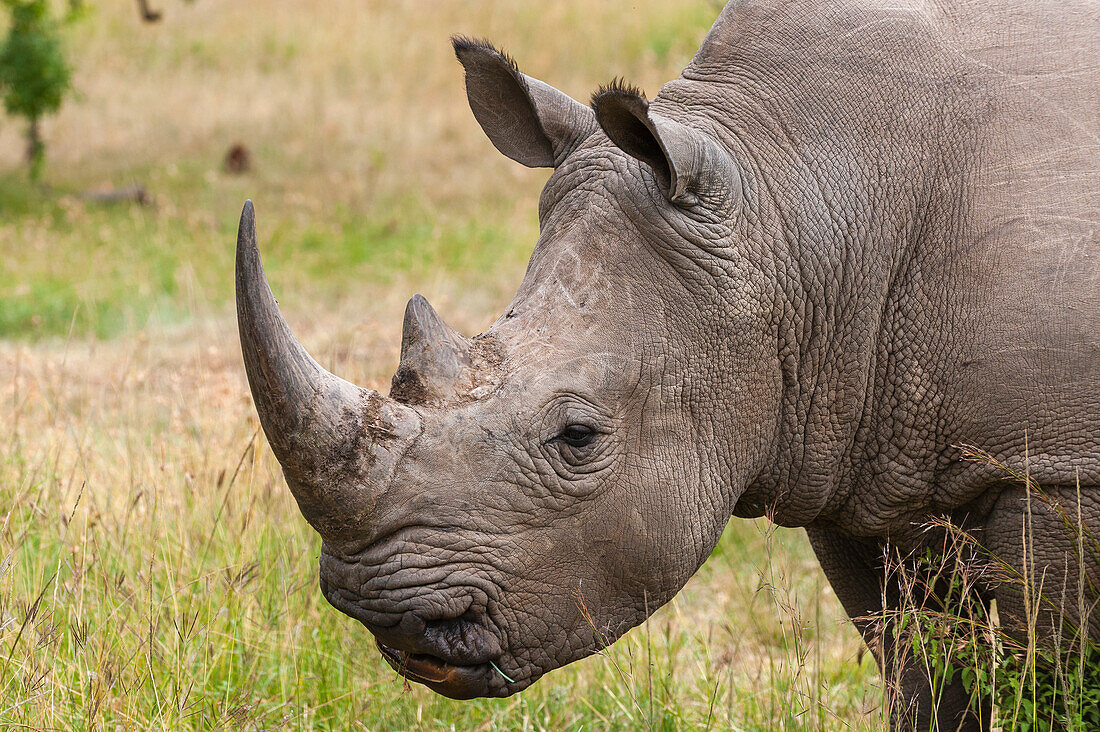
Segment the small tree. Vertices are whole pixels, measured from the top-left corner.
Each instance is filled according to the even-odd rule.
[[[45,150],[40,130],[40,121],[43,116],[56,112],[70,87],[71,70],[62,53],[58,25],[51,16],[47,0],[1,0],[11,12],[11,25],[9,33],[0,50],[0,90],[7,113],[27,118],[27,159],[32,180],[38,180]]]

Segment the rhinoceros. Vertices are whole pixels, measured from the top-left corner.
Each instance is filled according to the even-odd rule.
[[[522,71],[490,42],[453,38],[473,115],[497,150],[526,166],[552,168],[539,203],[540,235],[516,296],[490,329],[469,339],[450,328],[419,294],[406,305],[399,365],[388,396],[342,381],[311,358],[284,322],[262,271],[251,201],[241,215],[236,262],[238,326],[248,380],[263,429],[303,515],[322,537],[319,573],[323,596],[374,634],[381,656],[406,677],[451,698],[512,695],[554,669],[602,649],[672,598],[707,558],[731,516],[758,517],[805,530],[836,596],[902,690],[893,712],[895,725],[979,728],[987,724],[958,681],[934,692],[918,663],[896,661],[872,617],[888,617],[901,595],[887,557],[922,549],[937,518],[978,536],[1005,561],[1040,566],[1050,593],[1067,576],[1100,577],[1094,558],[1080,566],[1058,506],[1100,532],[1100,135],[1100,6],[1047,0],[925,3],[914,0],[737,0],[726,6],[685,71],[651,99],[623,82],[601,87],[587,106]],[[967,602],[996,602],[1002,618],[1024,617],[1021,595],[991,581],[972,587]],[[1041,484],[1050,502],[1035,501],[1025,527],[1029,490],[1005,473],[1004,466]],[[961,460],[960,445],[974,445],[988,460]],[[1039,633],[1063,612],[1040,609]],[[931,582],[925,601],[939,608],[945,599]]]

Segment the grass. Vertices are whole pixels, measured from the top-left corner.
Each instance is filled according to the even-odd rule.
[[[380,660],[368,635],[326,605],[316,588],[317,539],[299,518],[249,420],[209,456],[209,466],[151,476],[144,474],[107,504],[86,485],[68,485],[69,466],[46,463],[7,464],[2,499],[15,509],[5,519],[6,535],[18,539],[0,581],[0,635],[5,653],[0,691],[0,724],[65,729],[124,726],[149,729],[206,728],[239,725],[249,728],[487,729],[696,728],[790,729],[843,727],[833,715],[859,720],[873,668],[853,662],[857,645],[846,628],[825,622],[814,631],[787,613],[786,602],[817,607],[828,595],[813,571],[777,580],[770,566],[809,566],[807,548],[796,533],[774,534],[748,522],[732,526],[710,563],[681,598],[607,653],[560,671],[514,699],[453,703],[418,687],[406,688]],[[145,453],[141,435],[118,435],[118,449]]]
[[[148,327],[151,320],[163,325],[172,325],[200,313],[223,309],[231,297],[236,221],[231,211],[219,219],[133,204],[111,207],[29,191],[13,176],[0,180],[0,210],[16,212],[0,230],[0,237],[15,243],[0,264],[0,335],[29,341],[72,334],[108,338]],[[271,273],[287,286],[325,293],[327,301],[354,295],[353,289],[389,286],[397,275],[416,280],[438,277],[476,279],[474,273],[501,268],[514,273],[522,264],[523,249],[517,246],[515,230],[529,230],[529,241],[538,233],[533,221],[508,230],[490,204],[480,208],[478,216],[451,215],[412,198],[383,205],[389,214],[379,218],[339,205],[321,221],[297,221],[258,202],[264,253]],[[202,189],[200,166],[177,166],[181,193],[173,198],[186,198],[188,188]],[[236,204],[247,196],[244,190],[218,192]],[[246,189],[244,182],[234,181],[233,189]]]
[[[572,2],[548,8],[488,2],[446,5],[428,16],[399,5],[370,6],[344,0],[328,4],[324,20],[309,3],[233,3],[226,7],[180,3],[158,25],[142,25],[133,9],[99,2],[67,30],[78,95],[43,126],[48,149],[45,191],[28,189],[20,166],[23,146],[17,119],[0,123],[0,337],[31,341],[72,334],[103,338],[222,311],[231,294],[231,237],[244,198],[256,200],[266,259],[287,287],[325,293],[312,304],[327,304],[405,275],[412,282],[452,276],[505,299],[537,235],[537,195],[546,173],[524,169],[499,155],[482,135],[465,104],[462,74],[447,41],[452,32],[490,37],[518,54],[525,68],[585,100],[600,83],[622,73],[655,89],[687,62],[717,11],[712,2],[664,4],[651,0],[629,13]],[[83,192],[132,183],[146,185],[155,205],[104,206],[84,201]],[[245,143],[253,157],[252,172],[236,176],[221,171],[222,156],[235,143]],[[562,31],[547,39],[550,26]]]
[[[876,629],[876,646],[884,648],[897,666],[910,665],[921,670],[929,681],[933,699],[941,699],[951,685],[960,681],[971,711],[993,730],[1019,732],[1038,730],[1094,730],[1100,723],[1100,648],[1088,631],[1095,628],[1096,587],[1095,570],[1100,562],[1100,543],[1082,517],[1088,500],[1080,484],[1046,489],[1029,477],[1026,440],[1022,471],[1010,467],[979,448],[967,444],[958,447],[963,459],[988,465],[1005,476],[1002,498],[1018,499],[1025,505],[1019,517],[1019,538],[1003,523],[968,529],[941,517],[930,521],[925,527],[927,540],[923,549],[903,556],[893,547],[884,555],[886,577],[895,584],[900,598],[895,607],[863,619]],[[883,708],[899,703],[900,677],[885,673]],[[997,596],[986,603],[979,598],[993,590]],[[930,730],[954,729],[931,721]]]
[[[874,669],[840,612],[801,533],[733,523],[710,561],[677,600],[606,652],[554,673],[517,698],[456,703],[402,683],[379,658],[368,633],[326,605],[315,584],[319,540],[300,517],[258,428],[241,368],[232,309],[232,259],[237,217],[245,197],[255,199],[264,261],[286,314],[320,360],[343,376],[381,388],[396,366],[401,310],[408,295],[420,290],[464,333],[484,329],[511,297],[537,234],[537,197],[546,172],[527,170],[496,154],[470,115],[448,35],[488,36],[515,54],[525,70],[584,100],[601,83],[622,74],[653,92],[688,61],[717,11],[715,2],[639,2],[630,10],[581,2],[440,4],[428,15],[408,5],[336,0],[319,16],[311,3],[165,3],[162,24],[142,26],[132,5],[99,3],[67,30],[78,95],[44,129],[49,147],[44,189],[28,186],[21,165],[21,130],[13,119],[0,124],[0,595],[0,727],[46,729],[142,728],[449,729],[856,729],[875,726]],[[136,183],[148,188],[153,205],[91,203],[84,193]],[[238,141],[250,148],[253,169],[241,176],[223,172],[220,159]]]

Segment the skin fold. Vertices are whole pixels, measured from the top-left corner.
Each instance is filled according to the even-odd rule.
[[[902,600],[884,569],[884,556],[911,553],[943,539],[924,527],[943,516],[1019,563],[1026,496],[993,461],[1028,474],[1092,530],[1100,532],[1100,154],[1100,13],[1095,5],[1052,1],[947,4],[750,0],[728,4],[688,67],[650,100],[624,84],[602,88],[587,106],[526,75],[488,43],[455,38],[472,112],[498,150],[523,164],[553,169],[540,200],[540,234],[526,274],[510,306],[486,332],[469,339],[451,330],[419,295],[406,310],[401,362],[388,397],[349,384],[322,370],[293,338],[262,276],[252,206],[246,206],[238,242],[237,292],[242,351],[261,422],[303,513],[323,538],[319,580],[327,600],[375,634],[382,657],[407,677],[454,698],[511,695],[551,670],[602,649],[674,596],[709,555],[730,516],[766,516],[784,526],[803,526],[838,597],[902,692],[893,714],[897,728],[982,729],[960,686],[933,697],[919,668],[896,667],[869,618]],[[1059,578],[1098,571],[1091,558],[1082,569],[1056,515],[1039,509],[1032,523],[1035,561]],[[1010,624],[1019,599],[990,583],[974,590],[976,603],[995,598]],[[991,460],[963,460],[959,445],[974,445]],[[1053,610],[1038,620],[1041,633],[1058,622]],[[921,601],[940,603],[934,586]]]

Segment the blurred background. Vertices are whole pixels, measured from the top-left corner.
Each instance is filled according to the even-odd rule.
[[[454,327],[469,336],[487,328],[515,291],[537,235],[537,197],[548,172],[527,169],[497,154],[470,114],[449,35],[487,37],[516,57],[522,70],[586,102],[598,85],[620,75],[653,95],[688,62],[721,7],[712,0],[612,2],[418,2],[203,0],[4,0],[0,6],[0,241],[0,726],[43,728],[620,729],[848,729],[881,726],[875,672],[819,571],[802,534],[744,521],[732,524],[714,556],[676,600],[609,651],[550,675],[518,698],[456,703],[404,684],[378,657],[368,633],[326,605],[315,584],[319,540],[300,517],[258,428],[243,375],[232,307],[233,253],[238,215],[246,197],[256,204],[261,252],[281,308],[321,363],[348,379],[384,390],[397,362],[402,310],[411,293],[423,292]]]
[[[84,1],[74,15],[66,4],[50,5],[72,81],[57,112],[39,122],[45,147],[39,187],[26,185],[26,120],[9,115],[0,126],[0,209],[4,214],[0,336],[25,339],[72,334],[104,337],[217,312],[230,299],[233,232],[243,199],[255,199],[266,258],[285,296],[374,299],[390,278],[469,274],[512,282],[537,233],[535,203],[545,172],[525,169],[501,157],[484,138],[466,106],[461,72],[447,40],[455,32],[488,37],[518,56],[526,72],[555,84],[582,101],[616,74],[626,76],[654,92],[687,62],[719,9],[714,2],[619,4],[432,3],[398,2],[261,3],[212,0],[148,0],[162,16],[155,23],[143,22],[136,3]],[[95,200],[139,185],[147,205],[107,205]],[[228,166],[226,158],[236,148],[241,160]]]

